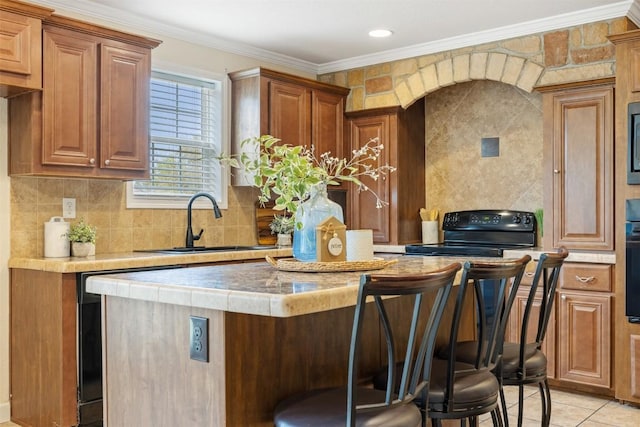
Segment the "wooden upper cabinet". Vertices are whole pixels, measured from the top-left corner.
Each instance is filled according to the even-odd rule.
[[[43,67],[45,71],[44,84],[46,88],[42,95],[43,112],[42,116],[43,126],[42,165],[59,165],[92,168],[96,166],[98,98],[97,78],[98,74],[98,44],[95,40],[83,38],[81,34],[63,29],[48,29],[42,34],[45,54]]]
[[[149,163],[149,113],[151,54],[148,49],[112,43],[101,43],[100,134],[101,168],[147,172]]]
[[[310,102],[311,94],[309,90],[303,86],[295,85],[273,81],[269,81],[269,133],[281,139],[283,143],[291,145],[300,145],[311,146],[311,106]]]
[[[313,146],[316,157],[325,152],[331,152],[334,157],[342,157],[344,150],[344,106],[349,89],[262,68],[229,73],[232,84],[232,152],[236,154],[242,152],[241,142],[248,138],[269,134],[281,139],[283,144]],[[252,180],[237,170],[233,176],[233,185],[251,185]]]
[[[346,114],[350,149],[357,150],[373,138],[378,137],[384,148],[378,160],[378,166],[386,163],[397,168],[397,170],[375,181],[367,177],[362,178],[363,183],[374,190],[389,205],[376,209],[376,198],[368,191],[358,192],[354,187],[351,192],[350,229],[372,229],[374,244],[399,244],[416,243],[421,241],[421,223],[419,219],[419,209],[425,205],[425,118],[424,101],[418,101],[405,110],[400,107],[392,107],[350,112]]]
[[[543,88],[544,144],[545,192],[545,224],[544,247],[564,246],[570,249],[595,250],[614,250],[613,186],[614,180],[613,160],[614,124],[614,88],[608,81],[596,81],[587,86]]]
[[[43,35],[43,90],[13,98],[9,100],[10,130],[10,174],[141,179],[148,177],[149,151],[149,87],[151,67],[151,49],[160,42],[118,32],[62,17],[53,16],[45,20]]]
[[[9,97],[33,90],[38,90],[42,88],[42,43],[41,38],[42,20],[54,11],[50,9],[10,0],[3,0],[0,6],[0,97]]]

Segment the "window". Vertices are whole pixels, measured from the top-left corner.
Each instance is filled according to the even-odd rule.
[[[185,208],[188,199],[196,192],[205,192],[212,194],[221,208],[227,206],[226,194],[227,180],[223,170],[215,159],[222,151],[223,84],[222,80],[199,79],[161,72],[154,71],[151,78],[150,103],[150,179],[134,181],[127,188],[127,208]]]

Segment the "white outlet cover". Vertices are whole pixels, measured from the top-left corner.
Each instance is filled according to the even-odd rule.
[[[63,218],[72,218],[70,219],[76,218],[76,199],[74,198],[64,198],[62,199],[63,211]]]

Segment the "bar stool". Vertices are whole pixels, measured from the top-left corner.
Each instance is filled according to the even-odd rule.
[[[527,264],[532,258],[526,255],[519,259],[511,261],[485,262],[467,261],[464,266],[459,294],[448,344],[440,350],[434,358],[432,380],[429,390],[429,402],[424,406],[434,426],[441,426],[441,419],[461,419],[461,425],[465,425],[464,419],[469,419],[472,426],[477,423],[477,416],[487,413],[491,413],[493,424],[501,427],[502,423],[498,402],[501,388],[499,380],[493,372],[500,363],[500,356],[508,314],[512,305]],[[475,341],[458,342],[458,333],[461,319],[464,309],[464,294],[472,288],[475,292],[477,323],[477,335]],[[488,319],[483,296],[483,280],[496,282],[495,304],[496,310],[492,319]]]
[[[447,343],[434,357],[427,401],[419,398],[414,401],[432,421],[433,426],[440,426],[443,419],[459,419],[462,426],[468,418],[472,425],[476,423],[478,415],[491,413],[494,425],[502,425],[499,406],[500,383],[493,371],[499,362],[499,350],[502,345],[508,312],[515,298],[518,286],[531,257],[527,255],[517,260],[490,262],[465,261]],[[464,312],[473,308],[465,306],[466,295],[471,290],[475,291],[475,308],[478,321],[476,341],[458,342],[459,332]],[[482,286],[484,280],[490,280],[497,284],[496,295],[496,307],[505,307],[505,310],[498,310],[490,320],[484,303]],[[389,379],[382,372],[374,377],[374,387],[378,389],[386,389]],[[460,346],[464,347],[465,360],[461,361],[458,357]],[[397,364],[395,370],[399,370],[401,365]]]
[[[292,396],[279,403],[274,412],[275,427],[314,426],[332,427],[340,426],[371,425],[406,427],[425,425],[420,409],[412,402],[416,396],[425,396],[429,383],[430,368],[438,327],[456,275],[461,268],[460,263],[454,263],[442,269],[424,274],[402,275],[362,275],[354,318],[349,357],[348,383],[346,387],[311,391]],[[359,353],[363,350],[361,340],[363,328],[372,326],[363,321],[367,306],[366,299],[372,296],[386,337],[388,366],[395,366],[397,360],[403,360],[398,390],[388,387],[384,391],[358,385],[358,369]],[[385,303],[391,295],[414,300],[411,321],[398,326],[395,319],[390,319],[385,309]],[[396,338],[398,334],[408,337],[405,351],[396,358],[395,349],[399,342]],[[426,296],[433,297],[433,304],[427,318],[422,308]],[[396,384],[396,369],[388,369],[389,384]]]
[[[569,252],[562,246],[557,253],[544,253],[540,255],[525,306],[519,335],[520,341],[516,343],[510,342],[505,342],[503,347],[501,369],[498,373],[501,377],[502,386],[518,386],[519,391],[518,408],[518,426],[522,426],[523,414],[523,390],[525,384],[537,384],[542,401],[542,426],[549,426],[551,415],[551,400],[547,377],[547,358],[540,348],[545,337],[550,316],[552,312],[560,270]],[[530,326],[536,320],[532,315],[532,311],[539,303],[539,310],[535,335],[529,334]],[[502,387],[500,391],[502,408],[508,427],[507,408]]]

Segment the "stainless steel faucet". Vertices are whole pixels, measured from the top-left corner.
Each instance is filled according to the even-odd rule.
[[[202,228],[198,234],[194,236],[192,229],[192,205],[195,200],[200,197],[204,197],[209,199],[212,203],[215,218],[221,218],[222,216],[221,212],[219,208],[215,199],[208,193],[201,192],[193,195],[190,199],[188,203],[187,210],[187,222],[186,241],[185,246],[188,248],[194,248],[194,241],[199,240],[204,231]]]

